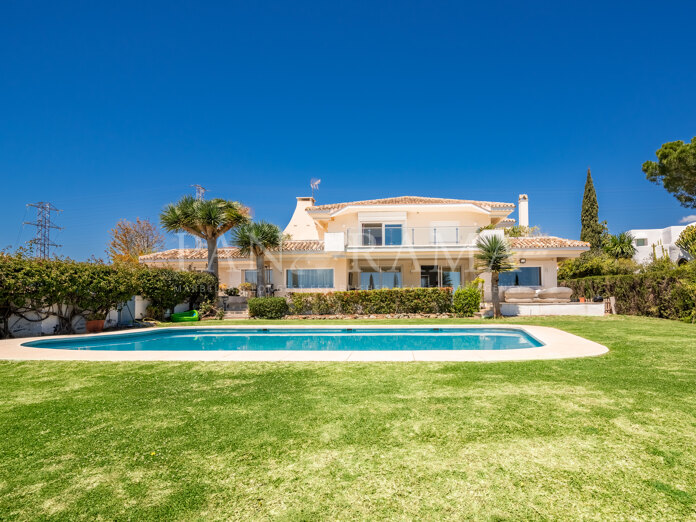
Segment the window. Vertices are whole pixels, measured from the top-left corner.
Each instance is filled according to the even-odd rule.
[[[403,228],[401,224],[390,224],[373,223],[369,224],[363,224],[362,231],[362,242],[363,246],[401,245],[403,236]]]
[[[639,247],[643,246],[647,246],[647,238],[636,238],[635,241],[635,245]]]
[[[461,285],[461,273],[458,271],[454,271],[442,269],[442,282],[441,286],[446,287],[450,287],[456,289]]]
[[[363,224],[363,246],[382,246],[382,224]]]
[[[421,265],[421,287],[424,288],[438,287],[438,267],[435,265]]]
[[[440,287],[447,287],[458,288],[461,284],[461,272],[456,269],[452,269],[448,267],[442,267],[435,265],[421,265],[421,287],[425,288]]]
[[[513,271],[507,272],[503,272],[499,274],[499,286],[541,286],[541,267],[522,267]]]
[[[402,224],[385,224],[384,229],[385,245],[402,245]]]
[[[402,284],[402,276],[400,267],[394,268],[372,269],[369,268],[361,269],[360,276],[360,286],[361,290],[368,290],[386,288],[401,288]]]
[[[334,274],[333,269],[295,269],[291,270],[287,270],[287,289],[316,288],[333,288]]]
[[[256,285],[257,283],[257,272],[254,268],[254,270],[244,270],[244,282],[249,283]],[[266,268],[266,284],[272,284],[272,269]]]

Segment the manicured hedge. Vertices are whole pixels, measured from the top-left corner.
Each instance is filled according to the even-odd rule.
[[[388,289],[356,291],[343,291],[327,293],[294,293],[289,295],[290,313],[297,315],[370,314],[429,313],[448,313],[452,311],[452,288],[404,288],[402,289]]]
[[[263,297],[259,298],[250,298],[248,301],[248,307],[250,317],[269,319],[279,319],[287,315],[289,307],[287,301],[281,297]]]
[[[692,321],[696,318],[696,285],[688,281],[659,273],[641,273],[639,274],[591,277],[576,279],[559,280],[559,286],[565,286],[573,289],[576,296],[584,296],[589,299],[595,296],[608,297],[612,296],[616,297],[616,303],[617,313],[621,314],[638,315]]]

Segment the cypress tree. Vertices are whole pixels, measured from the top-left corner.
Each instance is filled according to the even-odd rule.
[[[580,239],[590,243],[592,249],[596,249],[601,248],[602,242],[602,235],[605,227],[599,222],[598,213],[598,205],[596,193],[591,175],[590,169],[588,168],[583,200],[581,214],[581,232]]]

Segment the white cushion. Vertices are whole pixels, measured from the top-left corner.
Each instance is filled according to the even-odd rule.
[[[534,289],[527,287],[513,287],[505,290],[505,299],[531,299],[535,297],[536,293]]]
[[[566,287],[553,287],[555,288],[550,288],[539,290],[537,296],[542,299],[570,299],[574,290]]]

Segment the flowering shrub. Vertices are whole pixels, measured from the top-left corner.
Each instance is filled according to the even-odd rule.
[[[397,288],[391,289],[348,291],[343,291],[327,293],[291,293],[288,298],[291,314],[300,315],[365,314],[438,313],[449,313],[452,309],[452,288]]]

